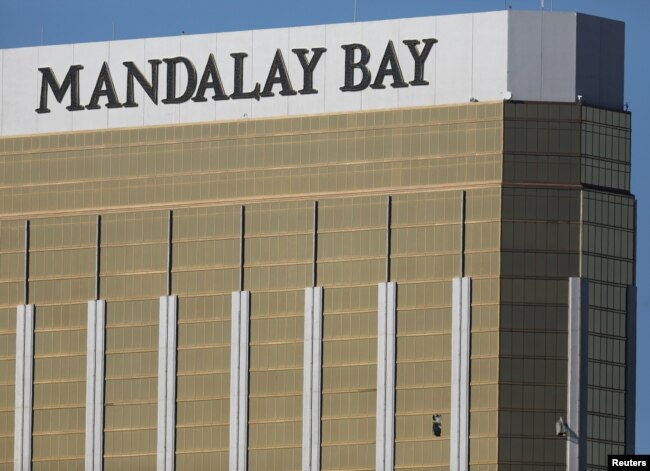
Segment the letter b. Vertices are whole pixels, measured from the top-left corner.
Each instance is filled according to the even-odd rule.
[[[361,91],[367,88],[371,81],[371,74],[367,66],[370,59],[370,53],[367,47],[361,44],[350,44],[341,46],[345,51],[345,85],[339,89],[342,91]],[[362,80],[357,84],[354,83],[354,69],[359,69],[362,74]],[[361,51],[361,58],[355,63],[355,51],[357,50]]]

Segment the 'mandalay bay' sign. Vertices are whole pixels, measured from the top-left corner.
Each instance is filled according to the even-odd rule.
[[[314,86],[314,73],[327,49],[323,47],[309,49],[300,48],[292,49],[292,53],[296,55],[302,68],[301,87],[297,91],[293,84],[297,77],[291,77],[281,49],[277,49],[265,79],[261,84],[258,80],[250,90],[244,90],[244,62],[248,54],[244,52],[235,52],[230,54],[234,63],[233,90],[225,90],[214,54],[210,53],[201,73],[190,59],[182,56],[148,60],[150,71],[149,78],[131,61],[122,62],[126,70],[126,95],[120,98],[113,81],[110,68],[107,62],[103,62],[88,103],[83,105],[80,100],[79,85],[84,67],[80,64],[72,65],[61,83],[50,66],[37,69],[42,73],[40,92],[40,105],[36,113],[49,113],[48,102],[49,91],[60,104],[68,94],[70,104],[65,108],[70,111],[99,109],[102,99],[106,108],[138,107],[134,92],[136,81],[153,104],[158,104],[160,67],[164,62],[166,70],[165,98],[159,100],[164,104],[180,104],[190,100],[197,102],[245,99],[257,99],[275,96],[276,92],[283,96],[314,94],[319,92]],[[411,55],[411,80],[406,81],[393,41],[389,40],[385,49],[378,70],[374,73],[368,68],[371,52],[367,46],[359,43],[347,44],[340,46],[345,52],[342,72],[343,82],[339,89],[344,92],[355,92],[367,89],[386,89],[385,80],[394,88],[405,88],[411,86],[424,86],[430,83],[424,79],[425,64],[437,39],[426,38],[421,41],[416,39],[403,40]],[[183,89],[178,93],[177,78],[179,68],[183,68],[187,78]]]
[[[507,99],[539,101],[574,102],[579,94],[585,103],[612,108],[622,108],[624,29],[622,23],[573,13],[509,11],[327,25],[47,46],[0,50],[0,137],[61,132],[321,114],[440,105]],[[609,47],[597,49],[590,46],[597,40]]]

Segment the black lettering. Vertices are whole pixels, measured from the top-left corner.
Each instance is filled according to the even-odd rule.
[[[259,101],[260,97],[260,86],[259,82],[256,83],[252,91],[246,92],[243,91],[243,85],[244,77],[243,70],[244,60],[249,54],[242,52],[240,53],[233,53],[229,55],[235,60],[234,69],[234,91],[231,95],[231,99],[242,99],[253,98]]]
[[[260,95],[262,97],[270,97],[274,96],[272,89],[275,84],[281,85],[282,89],[279,93],[280,95],[285,96],[295,95],[298,93],[293,89],[281,50],[277,49],[263,89]]]
[[[42,73],[42,78],[40,100],[40,107],[34,111],[38,113],[49,113],[50,109],[47,107],[48,95],[48,88],[51,89],[56,100],[61,103],[69,88],[71,91],[71,104],[65,108],[71,111],[76,111],[85,109],[80,105],[79,92],[79,70],[85,68],[81,65],[72,65],[69,69],[64,79],[63,83],[59,85],[58,81],[51,68],[41,68],[37,69]]]
[[[126,107],[137,107],[138,103],[135,102],[134,95],[134,79],[137,81],[144,91],[154,104],[158,104],[158,76],[160,60],[153,59],[148,61],[151,65],[151,82],[149,82],[142,72],[139,69],[135,63],[131,62],[123,62],[123,64],[127,69],[127,99],[123,106]]]
[[[98,103],[100,98],[104,95],[107,99],[106,108],[119,108],[123,106],[118,100],[108,64],[104,62],[98,77],[89,103],[86,107],[86,109],[99,109],[101,108]]]
[[[384,79],[387,75],[391,75],[393,79],[393,83],[390,85],[394,88],[403,88],[408,87],[408,84],[404,81],[403,76],[395,49],[392,41],[389,41],[374,82],[370,87],[374,89],[382,89],[386,88],[383,84]]]
[[[427,85],[430,83],[424,80],[424,66],[434,44],[435,44],[439,41],[434,38],[423,39],[424,45],[422,52],[419,52],[417,47],[420,42],[419,40],[404,40],[403,43],[407,45],[414,60],[415,64],[414,80],[409,82],[411,85],[416,86]]]
[[[175,57],[171,58],[163,59],[167,67],[167,83],[166,98],[162,100],[162,103],[167,104],[180,104],[188,101],[193,95],[197,85],[197,77],[196,70],[192,62],[188,59],[184,57]],[[176,84],[177,64],[182,64],[184,65],[188,75],[187,85],[184,91],[180,96],[176,97]]]
[[[191,99],[195,102],[206,102],[205,94],[208,89],[212,89],[215,93],[212,97],[213,101],[223,100],[227,100],[230,98],[226,95],[214,55],[210,54],[205,68],[198,86],[197,92],[195,97]]]
[[[311,61],[307,61],[306,56],[310,50],[306,49],[294,49],[291,51],[297,55],[303,70],[303,88],[298,92],[301,94],[315,94],[319,91],[313,88],[313,73],[322,55],[326,52],[326,48],[320,48],[312,48],[313,55]]]
[[[370,59],[370,53],[367,47],[361,44],[350,44],[341,46],[345,51],[345,75],[344,77],[345,85],[339,89],[344,92],[349,91],[360,91],[366,89],[369,85],[371,81],[371,74],[367,66]],[[361,81],[357,84],[354,83],[354,69],[358,69],[361,71],[362,75]],[[355,51],[358,50],[362,53],[359,61],[355,62]]]

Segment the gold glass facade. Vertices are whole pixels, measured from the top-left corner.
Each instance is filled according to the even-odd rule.
[[[33,470],[83,469],[86,371],[86,302],[97,297],[106,301],[104,464],[107,470],[156,468],[158,344],[158,297],[167,295],[169,215],[172,211],[170,293],[178,296],[176,427],[175,457],[177,469],[226,469],[228,465],[231,325],[230,293],[240,289],[240,239],[243,232],[243,289],[251,291],[248,438],[248,469],[284,471],[301,468],[302,438],[304,287],[323,286],[321,469],[375,470],[377,359],[377,284],[390,279],[398,284],[396,347],[395,468],[400,470],[449,469],[452,277],[471,276],[470,469],[564,469],[564,441],[554,436],[555,419],[566,410],[566,360],[567,278],[576,275],[590,278],[589,461],[593,469],[603,469],[607,453],[623,451],[626,287],[634,284],[634,199],[629,193],[630,115],[573,105],[493,102],[346,114],[0,138],[0,469],[12,469],[16,304],[35,304]],[[30,220],[28,280],[25,284],[25,220]],[[443,436],[432,436],[432,414],[442,414]]]

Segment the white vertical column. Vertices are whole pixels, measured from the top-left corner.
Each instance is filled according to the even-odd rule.
[[[103,441],[104,419],[104,378],[105,356],[105,313],[106,301],[99,299],[96,303],[95,338],[96,344],[95,367],[95,381],[94,406],[93,410],[94,418],[94,471],[101,471],[103,468]]]
[[[174,467],[175,439],[175,404],[176,382],[176,357],[177,347],[176,336],[177,314],[177,296],[164,296],[160,298],[159,321],[159,353],[158,376],[158,409],[157,432],[157,470],[162,471],[173,471]]]
[[[240,471],[247,471],[247,452],[248,412],[248,392],[249,370],[249,343],[250,293],[247,291],[241,291],[240,352],[239,385],[239,418],[238,461]]]
[[[24,381],[23,392],[24,396],[23,419],[23,469],[27,471],[31,470],[32,446],[32,426],[33,404],[33,368],[34,362],[33,358],[34,354],[34,304],[29,304],[25,306],[25,319],[24,362]]]
[[[86,388],[85,431],[85,471],[93,471],[94,467],[94,448],[95,442],[94,437],[95,427],[94,423],[95,419],[94,406],[95,408],[95,380],[96,358],[97,353],[96,348],[96,301],[88,301],[87,322],[87,365]]]
[[[312,376],[313,363],[313,288],[305,288],[305,295],[304,318],[304,363],[303,382],[302,447],[302,471],[311,471],[312,467],[311,462],[312,458],[311,454],[312,450],[311,444],[312,432],[312,385],[313,375]]]
[[[320,471],[321,437],[321,409],[322,387],[322,349],[323,301],[323,287],[315,287],[313,299],[313,339],[312,346],[313,350],[312,375],[312,379],[311,383],[312,387],[311,426],[312,426],[311,441],[312,450],[311,454],[312,458],[312,471]]]
[[[450,471],[459,471],[459,451],[460,415],[460,350],[461,340],[460,342],[461,308],[462,304],[461,299],[461,278],[454,278],[452,281],[452,300],[451,323],[452,338],[451,339],[451,396],[450,439]]]
[[[176,366],[177,344],[177,296],[168,296],[167,329],[167,357],[166,380],[166,425],[165,423],[166,433],[165,437],[166,441],[165,450],[166,454],[165,463],[165,471],[174,471],[175,439],[176,386]]]
[[[454,278],[452,282],[452,324],[451,359],[451,397],[450,442],[450,471],[467,471],[469,461],[469,393],[471,322],[471,280],[468,276],[461,278]]]
[[[461,469],[465,470],[469,469],[469,426],[470,384],[470,352],[471,330],[471,279],[464,276],[461,280],[461,313],[460,336],[461,340],[460,349],[460,403],[459,452],[460,459],[459,462]]]
[[[87,367],[86,390],[86,420],[85,443],[85,470],[90,471],[101,471],[103,462],[103,410],[104,388],[104,342],[105,320],[105,301],[88,301],[87,336]]]
[[[239,422],[239,392],[240,346],[240,292],[233,292],[231,299],[231,343],[230,392],[230,409],[229,432],[229,471],[238,471],[238,445],[239,432],[238,428]]]
[[[305,288],[304,356],[303,395],[303,442],[302,467],[303,471],[316,471],[320,470],[321,394],[322,344],[322,287]]]
[[[385,468],[385,440],[386,424],[385,420],[386,416],[386,326],[387,298],[386,296],[387,286],[386,282],[378,284],[378,316],[377,339],[377,382],[376,405],[376,471],[383,471]]]
[[[395,433],[394,429],[395,405],[395,358],[396,327],[395,323],[396,309],[396,282],[378,284],[378,336],[377,359],[377,394],[376,439],[376,469],[383,471],[394,470],[394,439]]]
[[[386,471],[393,471],[394,467],[395,411],[395,384],[396,362],[396,283],[390,281],[386,286],[386,365],[385,414],[385,457],[384,461]]]
[[[14,471],[31,471],[32,441],[32,395],[33,373],[34,305],[29,304],[17,306],[16,339],[16,370],[15,393],[15,423],[14,446]]]
[[[248,405],[248,369],[250,302],[250,293],[246,291],[232,292],[231,317],[231,371],[230,394],[230,418],[229,441],[229,471],[245,471],[247,464],[247,437]]]
[[[584,278],[572,277],[569,281],[568,322],[568,355],[567,378],[567,448],[566,452],[567,470],[576,471],[582,471],[586,469],[587,422],[587,401],[588,337],[588,310],[589,306],[588,287],[588,280]]]
[[[166,432],[166,420],[167,370],[167,344],[168,340],[167,331],[167,326],[168,296],[160,297],[159,308],[159,333],[158,378],[157,428],[157,471],[165,470],[166,462],[166,442],[165,438]]]

